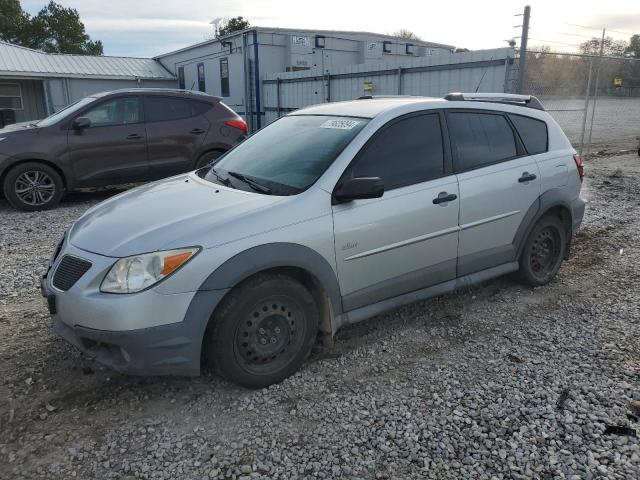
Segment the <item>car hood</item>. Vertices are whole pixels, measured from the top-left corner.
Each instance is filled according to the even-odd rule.
[[[38,128],[32,120],[27,122],[21,122],[8,125],[0,129],[0,137],[4,134],[12,133],[20,131],[31,130]]]
[[[254,215],[289,197],[272,196],[232,189],[200,179],[194,174],[185,174],[145,185],[125,192],[101,203],[86,212],[73,226],[69,234],[69,241],[78,248],[105,256],[122,257],[153,251],[192,246],[200,246],[207,248],[237,239],[239,223],[244,216]],[[245,225],[244,234],[252,234]],[[235,228],[224,228],[232,222]],[[247,225],[255,225],[256,222],[247,221]]]

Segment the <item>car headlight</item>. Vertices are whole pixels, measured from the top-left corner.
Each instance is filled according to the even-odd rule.
[[[155,252],[127,257],[119,259],[112,267],[102,282],[100,290],[107,293],[134,293],[146,289],[172,274],[185,264],[198,252],[200,248],[193,247],[187,248]]]

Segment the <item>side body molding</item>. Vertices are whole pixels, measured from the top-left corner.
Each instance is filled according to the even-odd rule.
[[[342,301],[336,273],[327,260],[311,248],[298,244],[284,243],[271,243],[253,247],[238,254],[228,260],[219,267],[204,281],[199,291],[223,290],[231,288],[243,280],[254,274],[267,269],[281,267],[298,267],[313,275],[324,287],[329,297],[333,311],[333,315],[338,317],[342,312]]]

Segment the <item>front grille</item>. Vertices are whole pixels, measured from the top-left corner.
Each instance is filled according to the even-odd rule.
[[[53,280],[53,286],[59,290],[66,291],[69,289],[88,271],[92,264],[87,261],[70,255],[66,255],[62,259],[55,272]]]

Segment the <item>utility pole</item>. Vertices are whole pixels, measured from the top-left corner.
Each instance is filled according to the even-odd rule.
[[[518,71],[517,93],[522,94],[523,92],[524,80],[526,64],[526,59],[528,38],[530,15],[531,8],[528,4],[524,9],[523,17],[522,32],[521,37],[519,58]]]
[[[595,113],[596,109],[596,105],[598,97],[598,93],[600,72],[602,67],[603,57],[603,53],[605,38],[605,34],[606,30],[607,29],[603,28],[600,49],[600,53],[598,61],[598,68],[596,72],[595,87],[592,111],[591,120],[587,144],[586,158],[590,155],[591,151],[591,144]]]

